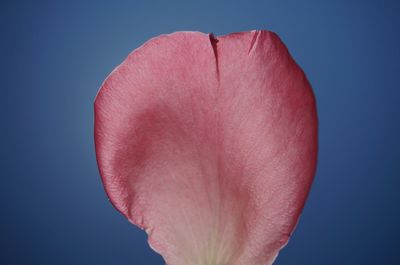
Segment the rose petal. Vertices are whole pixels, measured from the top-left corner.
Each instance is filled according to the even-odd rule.
[[[317,121],[315,103],[311,88],[304,74],[294,61],[277,35],[267,31],[253,31],[218,37],[197,32],[179,32],[154,38],[136,50],[106,79],[95,100],[95,137],[97,160],[105,189],[113,205],[133,223],[146,230],[152,248],[161,254],[168,265],[271,265],[279,251],[287,242],[301,212],[314,175],[317,151]]]

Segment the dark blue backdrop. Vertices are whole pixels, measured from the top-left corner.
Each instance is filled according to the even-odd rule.
[[[306,72],[314,88],[318,103],[320,126],[320,147],[318,171],[310,196],[295,234],[277,260],[276,265],[302,264],[313,265],[400,264],[400,191],[400,124],[399,120],[400,58],[400,4],[396,1],[231,1],[149,1],[142,3],[131,1],[25,1],[1,1],[0,6],[0,90],[0,135],[2,142],[0,149],[0,264],[9,265],[81,264],[112,265],[163,265],[162,259],[147,246],[145,234],[127,222],[107,201],[97,170],[93,142],[93,100],[100,85],[109,72],[125,58],[129,52],[153,36],[180,30],[196,30],[218,34],[255,29],[267,29],[277,32],[285,42],[294,57]]]

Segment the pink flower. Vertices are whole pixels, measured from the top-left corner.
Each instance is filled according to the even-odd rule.
[[[287,242],[297,222],[311,185],[316,167],[317,147],[317,119],[315,101],[309,82],[300,67],[294,62],[287,49],[276,34],[268,31],[251,31],[218,37],[198,32],[178,32],[153,38],[130,54],[126,60],[111,73],[102,86],[95,100],[95,137],[97,160],[105,189],[113,205],[134,224],[147,231],[151,247],[163,256],[168,265],[263,265],[272,264],[279,251]]]

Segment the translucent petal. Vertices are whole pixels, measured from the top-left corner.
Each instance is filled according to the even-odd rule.
[[[267,31],[251,31],[218,37],[197,32],[179,32],[154,38],[130,54],[127,59],[110,74],[99,91],[95,103],[95,137],[97,160],[105,189],[113,205],[133,223],[146,230],[152,248],[163,256],[168,265],[271,265],[279,251],[287,242],[297,222],[311,185],[316,165],[317,147],[317,120],[314,96],[304,73],[294,61],[277,35]]]

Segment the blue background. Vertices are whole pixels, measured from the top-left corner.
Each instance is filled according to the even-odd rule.
[[[98,175],[93,142],[93,100],[104,78],[135,48],[153,36],[180,30],[196,30],[218,34],[267,28],[278,33],[307,74],[317,96],[320,124],[320,150],[317,176],[297,230],[276,261],[277,265],[302,264],[313,265],[400,264],[400,191],[400,124],[399,120],[400,48],[400,3],[395,1],[277,1],[142,1],[92,1],[1,1],[0,8],[0,90],[0,137],[1,141],[0,154],[0,264],[9,265],[45,264],[148,265],[164,264],[162,259],[147,246],[145,233],[128,223],[108,202]]]

